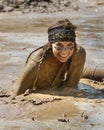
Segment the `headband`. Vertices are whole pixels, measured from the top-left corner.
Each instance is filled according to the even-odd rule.
[[[68,29],[57,28],[50,30],[48,33],[48,39],[49,43],[52,43],[62,41],[70,41],[75,42],[75,36],[76,38],[75,31],[70,29]]]

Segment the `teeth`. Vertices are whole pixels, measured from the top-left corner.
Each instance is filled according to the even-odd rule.
[[[61,55],[61,57],[67,57],[67,55]]]

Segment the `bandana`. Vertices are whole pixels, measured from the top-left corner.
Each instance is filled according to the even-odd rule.
[[[49,30],[48,41],[51,43],[62,41],[70,41],[75,42],[75,40],[76,34],[75,36],[75,31],[74,31],[70,29],[61,29],[63,28],[59,29],[61,28],[56,29],[58,28],[54,29],[50,31]]]

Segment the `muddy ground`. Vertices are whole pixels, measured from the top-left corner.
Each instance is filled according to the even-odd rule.
[[[103,68],[104,66],[104,45],[103,41],[104,29],[103,21],[104,15],[103,10],[91,10],[83,12],[81,11],[77,12],[58,12],[50,14],[31,13],[23,14],[19,12],[7,13],[1,13],[0,16],[0,130],[12,130],[10,129],[19,130],[104,130],[104,90],[103,92],[104,87],[104,83],[95,82],[87,79],[82,79],[78,86],[78,90],[74,90],[65,88],[64,90],[58,91],[44,91],[29,94],[25,94],[17,97],[15,100],[11,100],[10,95],[12,91],[14,82],[15,82],[24,66],[26,58],[31,51],[47,42],[47,27],[51,25],[54,22],[60,19],[65,18],[69,18],[72,22],[78,26],[77,36],[77,42],[86,48],[87,54],[86,65],[94,67]]]

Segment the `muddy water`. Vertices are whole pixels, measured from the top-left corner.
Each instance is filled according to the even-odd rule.
[[[92,14],[88,13],[79,15],[79,13],[70,14],[68,13],[57,13],[49,15],[45,14],[22,14],[18,13],[18,14],[12,13],[14,14],[0,14],[0,91],[8,91],[13,87],[11,87],[14,82],[17,78],[20,72],[23,68],[25,63],[26,58],[31,51],[47,42],[47,27],[51,25],[54,22],[60,19],[65,18],[69,18],[74,24],[78,25],[77,38],[77,42],[85,47],[87,52],[87,58],[86,65],[96,67],[104,67],[104,54],[103,56],[104,50],[104,42],[103,44],[104,39],[103,34],[104,36],[103,25],[103,14],[93,13]],[[89,97],[85,98],[72,97],[65,97],[64,96],[65,100],[53,102],[50,102],[41,106],[41,105],[36,107],[29,103],[24,101],[23,103],[17,101],[9,102],[8,99],[0,99],[0,122],[1,126],[0,130],[13,129],[18,129],[28,130],[32,129],[47,130],[67,130],[72,128],[75,130],[84,130],[84,129],[88,130],[93,128],[95,130],[103,130],[104,126],[103,121],[104,116],[99,115],[101,114],[104,115],[103,109],[104,105],[103,103],[98,104],[99,102],[103,102],[104,94],[100,91],[98,91],[88,86],[81,84],[80,88],[85,90],[90,93]],[[69,121],[64,122],[57,121],[58,117],[64,118],[68,117]],[[88,115],[89,119],[85,119],[82,116],[83,111]],[[95,99],[99,100],[96,105]],[[41,120],[47,119],[47,121],[36,121]],[[95,100],[88,101],[87,98]],[[32,100],[36,98],[37,97],[32,97]],[[42,96],[40,94],[39,98]],[[68,103],[67,99],[68,98],[69,102]],[[56,111],[52,110],[55,109]],[[85,100],[85,102],[82,101]]]
[[[79,29],[80,33],[79,31],[80,35],[80,43],[86,48],[87,52],[87,59],[88,63],[94,64],[92,65],[94,66],[102,68],[101,67],[103,68],[104,60],[103,61],[104,57],[104,36],[103,38],[104,34],[104,19],[103,21],[104,16],[93,16],[91,17],[92,16],[84,18],[84,20],[82,21],[80,21]]]
[[[71,19],[72,22],[78,26],[77,33],[77,43],[80,44],[85,47],[87,54],[87,58],[86,65],[89,66],[104,68],[104,57],[103,53],[104,49],[104,42],[103,44],[104,39],[103,35],[104,35],[103,13],[99,14],[93,12],[90,16],[90,13],[78,15],[77,13],[75,14],[64,13],[44,14],[33,14],[35,13],[28,14],[24,14],[16,13],[18,14],[13,13],[12,15],[10,14],[0,14],[0,69],[1,71],[0,78],[5,77],[8,79],[12,78],[14,80],[16,77],[15,73],[19,73],[23,67],[25,62],[26,58],[30,52],[39,46],[43,45],[44,44],[48,41],[47,38],[47,28],[53,23],[58,20],[63,18],[67,18]],[[1,84],[5,87],[4,78]],[[2,76],[5,75],[7,76]]]

